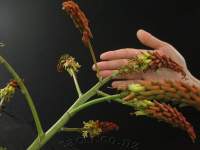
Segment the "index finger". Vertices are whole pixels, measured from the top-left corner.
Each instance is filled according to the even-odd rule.
[[[106,52],[101,54],[100,57],[101,60],[108,60],[123,59],[127,59],[135,57],[136,55],[142,51],[146,51],[144,50],[142,50],[130,48],[125,48],[123,49],[122,49],[111,51]]]

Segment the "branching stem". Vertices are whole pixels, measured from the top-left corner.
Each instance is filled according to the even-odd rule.
[[[39,117],[34,104],[32,98],[29,93],[29,92],[26,87],[22,80],[16,72],[8,62],[1,56],[0,57],[0,62],[12,76],[17,82],[21,90],[22,94],[24,94],[26,100],[31,110],[35,123],[39,137],[40,139],[44,134],[40,121]]]
[[[80,88],[76,75],[73,70],[74,69],[70,69],[70,71],[71,71],[74,82],[77,92],[79,96],[80,98],[82,94],[82,93],[80,89]]]

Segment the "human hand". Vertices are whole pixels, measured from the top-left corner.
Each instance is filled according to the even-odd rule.
[[[137,37],[141,43],[145,45],[146,46],[151,48],[151,50],[147,50],[150,51],[157,51],[160,55],[165,55],[170,58],[182,67],[184,72],[186,73],[186,82],[192,83],[191,76],[190,72],[188,71],[186,63],[184,57],[171,45],[170,44],[160,40],[149,33],[143,30],[139,30],[137,33]],[[98,66],[100,71],[100,76],[104,78],[111,75],[112,73],[128,63],[128,59],[132,58],[139,54],[140,52],[148,51],[142,49],[126,48],[122,49],[121,49],[113,51],[109,51],[102,54],[101,54],[100,58],[102,61],[97,63]],[[161,68],[156,71],[149,70],[143,73],[142,72],[138,73],[134,73],[117,77],[117,81],[113,81],[112,85],[114,89],[120,85],[125,85],[129,84],[138,80],[169,80],[167,79],[174,80],[183,80],[181,74],[169,69],[165,68]],[[93,70],[95,70],[95,68],[93,65]]]

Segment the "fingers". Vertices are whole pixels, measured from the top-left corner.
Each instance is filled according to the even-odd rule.
[[[100,58],[102,59],[100,60],[109,60],[124,59],[128,59],[133,57],[137,55],[140,51],[138,49],[128,48],[124,48],[126,49],[122,49],[111,51],[106,52],[102,54],[101,54]]]
[[[133,74],[122,75],[114,78],[116,79],[120,79],[133,80],[134,79],[135,80],[140,79],[144,78],[143,77],[142,73],[131,73]],[[114,74],[114,72],[118,70],[101,70],[103,71],[99,71],[101,72],[99,73],[101,77],[105,78],[106,77],[111,76],[113,72]]]
[[[97,65],[100,71],[101,70],[113,70],[118,69],[123,66],[128,64],[128,60],[126,59],[117,59],[119,60],[104,61],[98,62]],[[93,70],[96,70],[95,65],[92,66]]]
[[[167,45],[167,43],[163,41],[160,40],[154,36],[147,32],[143,30],[138,30],[137,35],[137,37],[142,44],[144,44],[144,45],[154,49],[157,49],[162,47],[166,45]]]
[[[117,89],[121,88],[126,87],[130,84],[135,83],[140,83],[138,82],[142,80],[125,80],[123,81],[116,81],[112,82],[112,87],[115,88],[119,88]]]
[[[112,75],[112,73],[113,73],[118,70],[102,70],[104,71],[100,71],[99,74],[102,78],[104,78]]]

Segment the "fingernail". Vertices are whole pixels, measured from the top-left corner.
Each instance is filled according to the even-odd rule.
[[[104,59],[105,55],[104,53],[100,55],[100,59]]]
[[[96,68],[95,65],[93,64],[92,68],[95,72]]]

